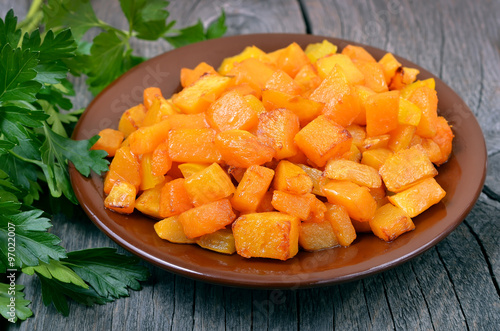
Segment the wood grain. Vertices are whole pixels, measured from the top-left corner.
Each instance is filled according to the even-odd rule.
[[[199,19],[206,25],[215,20],[223,7],[227,15],[228,35],[267,32],[296,32],[338,37],[375,46],[398,54],[437,74],[461,96],[473,111],[483,130],[487,142],[490,164],[484,192],[468,217],[454,232],[434,248],[405,264],[380,274],[342,285],[302,290],[252,290],[210,285],[175,275],[145,263],[152,275],[139,292],[132,291],[129,297],[103,306],[87,307],[72,303],[70,317],[64,319],[52,306],[46,307],[42,304],[40,284],[36,278],[21,276],[18,283],[26,285],[25,292],[35,316],[20,324],[9,326],[9,330],[126,330],[130,329],[207,330],[285,330],[408,330],[448,330],[492,330],[500,326],[500,293],[498,283],[500,276],[500,226],[497,220],[500,213],[500,51],[500,2],[487,0],[476,1],[450,0],[422,3],[415,0],[360,0],[355,6],[349,1],[338,0],[262,1],[197,1],[171,1],[169,11],[180,27],[191,25]],[[70,221],[61,215],[54,218],[52,232],[63,239],[63,246],[70,250],[117,245],[98,230],[80,211]],[[118,1],[92,1],[98,17],[119,27],[126,28],[126,21],[120,12]],[[134,40],[133,47],[143,56],[152,57],[172,48],[165,42],[154,43]],[[84,78],[73,79],[77,93],[74,102],[76,107],[85,107],[93,97],[85,89]],[[28,0],[0,4],[1,17],[12,6],[21,17],[27,12]],[[458,108],[453,121],[468,120]]]

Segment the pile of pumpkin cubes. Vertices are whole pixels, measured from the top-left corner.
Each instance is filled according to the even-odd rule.
[[[117,129],[104,129],[93,149],[105,149],[113,159],[104,181],[105,207],[120,213],[132,213],[135,209],[158,220],[154,227],[160,237],[174,243],[196,243],[202,247],[223,253],[285,260],[293,257],[300,248],[310,251],[352,245],[358,233],[371,232],[385,241],[391,241],[416,227],[411,219],[443,199],[445,192],[434,178],[438,173],[435,166],[446,162],[451,154],[453,133],[446,120],[437,113],[438,100],[433,79],[417,80],[418,69],[403,67],[390,52],[377,62],[363,47],[349,45],[338,54],[336,45],[323,41],[303,49],[295,43],[267,54],[255,46],[247,47],[241,54],[225,59],[217,70],[203,62],[193,69],[183,68],[181,72],[181,91],[167,100],[156,86],[144,90],[144,102],[124,112]]]

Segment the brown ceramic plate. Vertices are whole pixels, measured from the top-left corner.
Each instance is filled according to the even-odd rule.
[[[137,212],[128,216],[113,213],[103,207],[103,179],[94,173],[88,178],[81,176],[74,168],[70,169],[73,187],[80,203],[92,221],[107,235],[130,252],[158,266],[179,274],[199,280],[234,286],[265,288],[292,288],[317,286],[344,282],[364,277],[396,266],[420,254],[435,245],[459,225],[469,212],[477,199],[484,183],[486,163],[486,149],[482,132],[473,114],[461,98],[439,79],[427,71],[404,59],[398,58],[402,65],[419,68],[421,80],[434,76],[439,100],[439,112],[452,123],[455,137],[451,160],[439,168],[437,180],[448,193],[442,201],[414,219],[416,230],[403,235],[393,242],[386,243],[372,235],[361,235],[349,248],[337,248],[313,253],[301,252],[294,258],[284,262],[266,259],[246,259],[236,254],[229,256],[209,251],[194,245],[173,244],[159,238],[152,227],[155,221]],[[202,60],[217,68],[223,58],[239,53],[245,46],[254,45],[267,52],[275,50],[294,42],[302,46],[327,39],[342,48],[351,42],[339,39],[297,34],[261,34],[229,37],[198,43],[165,53],[135,67],[118,79],[100,94],[88,107],[77,124],[74,134],[74,139],[87,139],[103,128],[110,127],[116,128],[121,114],[126,109],[141,102],[143,89],[150,86],[159,86],[167,97],[180,88],[179,75],[181,67],[193,68]],[[385,51],[371,47],[364,46],[377,60],[384,55]]]

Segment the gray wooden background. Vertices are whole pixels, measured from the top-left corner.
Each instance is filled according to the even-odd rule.
[[[33,301],[31,307],[35,316],[21,324],[10,326],[9,330],[140,330],[161,329],[184,330],[326,330],[330,329],[349,330],[500,330],[500,225],[498,218],[500,209],[500,0],[467,1],[463,0],[426,1],[408,0],[365,0],[361,1],[335,0],[246,0],[224,1],[185,0],[170,2],[169,11],[180,27],[192,24],[199,18],[206,24],[214,20],[223,7],[227,15],[228,35],[268,32],[309,33],[342,38],[371,45],[393,52],[418,64],[439,76],[461,96],[473,111],[481,125],[487,142],[489,158],[489,169],[485,187],[475,207],[462,224],[442,242],[422,255],[401,266],[371,277],[342,285],[312,289],[288,291],[247,290],[217,286],[191,280],[148,265],[152,275],[142,290],[108,305],[89,308],[71,302],[71,315],[65,319],[52,307],[45,307],[41,300],[41,290],[37,278],[21,277],[18,282],[26,285],[26,297]],[[63,245],[69,250],[105,246],[118,247],[86,219],[62,220],[55,218],[52,231],[63,239]],[[118,0],[93,1],[97,15],[103,20],[126,28],[126,21],[119,11]],[[136,49],[144,56],[154,56],[170,49],[167,43],[135,42]],[[2,18],[11,6],[19,17],[23,17],[29,5],[27,0],[2,0],[0,4]],[[76,106],[84,106],[92,100],[82,81],[76,80]]]

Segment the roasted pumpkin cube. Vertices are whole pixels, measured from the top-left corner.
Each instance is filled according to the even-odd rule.
[[[274,189],[271,188],[270,190],[265,193],[263,198],[261,202],[258,207],[256,212],[259,213],[266,212],[270,212],[275,211],[274,207],[272,205],[272,200],[274,193]]]
[[[148,110],[141,126],[149,126],[160,122],[166,117],[170,115],[177,114],[176,110],[171,102],[166,100],[161,96],[155,96],[152,104]]]
[[[138,155],[153,152],[157,146],[167,140],[170,127],[168,121],[162,121],[158,123],[153,125],[142,127],[130,134],[129,138],[128,138],[131,150],[134,154]]]
[[[397,68],[397,69],[394,76],[393,76],[389,85],[390,90],[400,90],[404,88],[406,86],[412,83],[416,80],[417,75],[419,74],[419,70],[417,69],[405,67],[400,66],[402,67]]]
[[[356,231],[352,223],[346,208],[343,205],[329,204],[327,206],[327,210],[325,214],[325,218],[331,225],[334,233],[340,245],[345,246],[350,246],[352,242],[356,239]]]
[[[199,113],[197,114],[175,114],[169,115],[163,118],[164,120],[168,121],[171,130],[180,129],[198,129],[209,128],[210,126],[207,121],[205,113]]]
[[[313,183],[313,188],[311,192],[316,195],[324,196],[322,190],[322,185],[321,183],[324,178],[323,176],[323,172],[321,170],[301,164],[295,164],[299,167],[307,174],[312,181]]]
[[[323,186],[323,191],[329,202],[335,204],[343,205],[351,218],[360,221],[367,221],[371,219],[375,212],[377,205],[375,200],[370,193],[369,189],[366,187],[358,185],[349,181],[331,181]]]
[[[229,166],[227,170],[227,173],[233,177],[239,184],[243,178],[244,174],[245,173],[247,169],[238,167]]]
[[[160,197],[160,204],[159,213],[160,217],[168,217],[181,214],[181,213],[190,209],[193,207],[193,203],[184,186],[185,180],[184,178],[179,178],[168,182],[164,184],[161,190]]]
[[[279,69],[284,71],[293,78],[294,78],[301,68],[306,64],[310,63],[309,59],[306,55],[302,49],[298,44],[294,42],[288,46],[280,53],[276,63]]]
[[[255,46],[248,46],[239,54],[231,57],[225,58],[218,69],[218,72],[222,75],[227,75],[234,67],[235,63],[239,63],[249,58],[254,58],[266,62],[270,61],[266,53]]]
[[[318,71],[319,76],[324,79],[329,75],[333,68],[337,65],[341,67],[349,83],[353,85],[363,85],[365,81],[365,78],[362,72],[356,67],[352,61],[347,55],[341,54],[335,54],[327,56],[318,59],[315,65]]]
[[[258,115],[266,111],[266,110],[261,100],[254,95],[250,94],[251,95],[245,95],[244,98],[250,108],[252,108],[254,112]]]
[[[364,151],[372,149],[388,148],[388,144],[391,136],[389,134],[385,134],[383,135],[374,136],[370,137],[367,137],[359,147],[360,151],[364,152]]]
[[[387,84],[389,84],[396,73],[397,69],[401,67],[401,64],[391,53],[387,53],[377,62],[382,65],[382,67],[384,74],[385,79]]]
[[[395,152],[403,149],[407,149],[410,145],[414,135],[416,131],[416,127],[412,125],[399,125],[398,127],[390,132],[390,138],[388,144],[388,148]]]
[[[206,113],[207,120],[211,127],[219,131],[224,131],[234,129],[249,130],[256,126],[258,122],[258,115],[248,104],[244,97],[237,91],[233,90],[226,93],[212,104],[211,104]]]
[[[252,88],[259,92],[264,88],[266,83],[272,75],[276,69],[270,65],[262,62],[254,58],[248,58],[239,63],[235,63],[234,67],[231,70],[227,75],[234,76],[234,84],[240,84],[245,83],[249,84]]]
[[[442,157],[441,152],[441,150],[439,146],[434,140],[427,138],[423,138],[421,143],[414,146],[419,149],[426,154],[431,162],[436,164]]]
[[[275,170],[275,175],[273,183],[273,189],[299,195],[309,193],[312,191],[313,186],[313,182],[304,170],[298,166],[286,160],[281,160],[278,164]]]
[[[201,247],[210,250],[225,254],[234,254],[236,251],[234,236],[231,229],[222,229],[212,233],[206,234],[196,239],[196,243]]]
[[[349,45],[345,46],[341,53],[348,56],[351,60],[355,61],[363,61],[367,62],[376,63],[376,61],[370,53],[369,53],[362,47],[360,46]]]
[[[308,45],[305,50],[305,53],[311,62],[312,63],[314,63],[319,59],[328,55],[335,54],[337,51],[337,46],[326,40],[324,40],[320,43],[313,43]]]
[[[184,68],[181,69],[180,76],[181,86],[186,87],[192,84],[202,76],[206,74],[213,74],[217,73],[213,67],[205,62],[200,62],[194,69]]]
[[[138,196],[135,202],[135,208],[142,213],[154,218],[161,219],[160,212],[160,201],[161,191],[164,185],[165,180],[154,187],[144,191]]]
[[[299,117],[289,110],[284,108],[280,108],[262,113],[259,117],[259,122],[257,132],[257,137],[263,142],[274,149],[276,151],[275,158],[278,159],[284,159],[295,155],[298,153],[298,149],[295,144],[294,139],[295,135],[300,131]]]
[[[316,251],[335,247],[339,245],[339,243],[334,233],[330,222],[324,220],[324,221],[316,223],[312,223],[306,222],[301,223],[299,235],[299,244],[304,250],[309,251]]]
[[[418,124],[416,134],[426,138],[432,138],[436,135],[437,129],[437,108],[438,100],[436,91],[431,89],[426,86],[423,86],[416,89],[410,96],[408,100],[418,106],[422,112],[421,118]]]
[[[311,222],[316,223],[321,222],[325,220],[325,214],[327,210],[325,203],[324,203],[320,200],[313,194],[313,198],[311,204],[309,216],[308,218],[303,221],[306,222]]]
[[[371,62],[364,60],[356,60],[353,61],[357,68],[361,71],[365,78],[365,82],[364,85],[374,91],[378,93],[384,92],[388,91],[388,87],[385,78],[383,69],[381,65],[375,61]]]
[[[312,64],[308,64],[303,66],[295,76],[294,80],[301,88],[303,96],[307,96],[315,89],[320,85],[322,79],[319,76],[315,68]]]
[[[181,129],[171,130],[168,135],[169,151],[169,155],[172,161],[181,162],[210,163],[219,162],[222,157],[215,144],[215,137],[217,132],[213,129],[206,128],[208,129]]]
[[[310,160],[320,167],[324,166],[328,159],[335,157],[339,157],[351,149],[352,138],[349,132],[343,127],[324,115],[320,115],[308,124],[298,132],[294,139],[299,148],[303,151]]]
[[[268,168],[254,165],[249,167],[245,172],[235,191],[231,201],[233,208],[241,212],[249,213],[256,212],[265,195],[269,188],[274,176],[274,171]]]
[[[272,159],[275,154],[275,150],[260,141],[255,135],[243,130],[229,130],[218,133],[215,139],[215,144],[222,157],[223,160],[229,165],[237,167],[247,168],[253,165],[261,165],[272,160]]]
[[[388,242],[392,241],[404,233],[415,229],[415,226],[411,218],[406,214],[404,210],[389,203],[377,209],[373,218],[369,222],[371,228],[374,234],[381,239]]]
[[[248,258],[253,257],[274,258],[272,259],[286,260],[295,256],[298,251],[298,239],[299,235],[300,221],[297,217],[277,212],[267,212],[263,213],[254,213],[241,216],[233,223],[232,228],[235,239],[236,250],[239,255]]]
[[[152,175],[158,176],[160,175],[164,175],[170,170],[172,166],[172,162],[169,155],[169,147],[168,142],[163,142],[158,145],[155,149],[152,154],[151,161],[151,171]]]
[[[300,96],[295,96],[275,90],[264,90],[262,93],[262,103],[268,111],[281,108],[285,108],[295,113],[298,117],[302,126],[307,124],[319,115],[324,107],[323,103],[314,101]]]
[[[435,90],[435,82],[434,78],[428,78],[430,79],[420,80],[416,81],[410,84],[405,86],[401,91],[401,97],[407,99],[408,99],[413,92],[418,88],[425,86],[429,88],[430,89]]]
[[[299,95],[302,91],[301,86],[291,77],[287,73],[282,70],[276,70],[265,84],[264,88],[266,89],[279,91],[285,93],[292,95]]]
[[[153,153],[148,153],[143,155],[142,156],[140,162],[140,171],[141,177],[140,190],[146,190],[150,189],[154,187],[158,184],[164,181],[164,174],[157,174],[153,173],[152,168],[152,159]]]
[[[188,238],[194,238],[211,233],[224,228],[233,222],[236,216],[232,209],[231,205],[228,199],[224,199],[215,201],[186,211],[179,215],[179,220],[182,225],[184,232]]]
[[[132,153],[129,147],[125,145],[119,148],[109,166],[109,171],[106,175],[104,185],[104,193],[109,194],[114,184],[119,181],[125,181],[135,186],[136,190],[138,190],[141,182],[140,166],[139,161],[136,155]]]
[[[368,136],[376,136],[385,134],[397,128],[398,124],[399,104],[399,91],[391,91],[389,92],[380,93],[372,95],[367,98],[366,109],[366,130]]]
[[[184,178],[187,178],[194,174],[199,172],[199,171],[203,170],[209,166],[210,166],[210,164],[200,163],[184,163],[179,165],[178,167],[181,172]]]
[[[366,126],[366,108],[367,100],[369,96],[375,94],[376,92],[365,86],[359,85],[353,87],[354,91],[354,95],[357,96],[358,100],[359,113],[352,123],[354,124]],[[366,128],[365,131],[366,133]]]
[[[218,98],[231,83],[231,78],[218,75],[219,74],[208,74],[203,76],[194,83],[173,96],[172,101],[183,113],[190,114],[200,113],[206,111],[210,104]]]
[[[441,151],[441,158],[435,161],[435,164],[440,165],[444,163],[448,160],[452,150],[452,142],[454,135],[450,126],[445,118],[439,115],[436,122],[436,135],[432,139],[439,147]]]
[[[314,199],[316,199],[314,195],[310,193],[306,194],[298,195],[285,192],[277,190],[274,190],[273,195],[272,204],[275,209],[281,212],[298,217],[302,220],[306,220],[309,218],[312,204]]]
[[[413,218],[429,208],[443,199],[446,193],[434,178],[428,178],[418,183],[403,191],[388,197],[390,202],[402,209],[408,216]]]
[[[382,185],[382,181],[377,170],[372,167],[352,161],[343,159],[330,159],[327,164],[324,171],[324,176],[331,179],[338,180],[346,180],[364,186],[371,188],[377,188]]]
[[[419,107],[404,98],[400,97],[399,104],[398,120],[399,124],[404,125],[408,125],[417,126],[419,123],[421,118],[422,112]]]
[[[133,107],[125,111],[122,115],[119,122],[118,129],[120,131],[124,134],[125,137],[129,136],[129,135],[140,127],[146,115],[147,109],[142,103],[138,105]]]
[[[377,170],[378,171],[388,158],[393,155],[392,151],[386,148],[372,148],[374,149],[370,149],[363,152],[362,155],[361,163],[371,167]]]
[[[104,206],[107,208],[119,213],[126,214],[131,214],[134,210],[137,191],[134,185],[125,181],[119,181],[114,184],[109,194],[104,201]]]
[[[380,168],[379,172],[388,190],[392,192],[398,192],[402,191],[418,182],[430,177],[433,177],[437,175],[437,171],[426,154],[416,147],[411,147],[411,148],[399,151],[387,159],[385,163]]]
[[[155,101],[158,97],[162,97],[162,93],[160,88],[156,87],[148,87],[144,89],[143,96],[143,103],[147,110],[149,111],[150,107],[151,108]]]
[[[199,206],[218,200],[228,197],[235,192],[235,188],[228,174],[216,163],[214,163],[200,171],[193,174],[185,179],[184,186],[194,205]]]
[[[99,131],[99,138],[96,142],[91,148],[91,150],[103,150],[107,152],[109,157],[113,157],[118,149],[120,148],[123,141],[124,136],[123,132],[117,130],[109,129],[110,128]]]
[[[155,231],[160,238],[167,240],[174,243],[183,244],[188,244],[195,243],[196,240],[187,237],[179,220],[179,216],[172,216],[155,223],[154,227]]]

